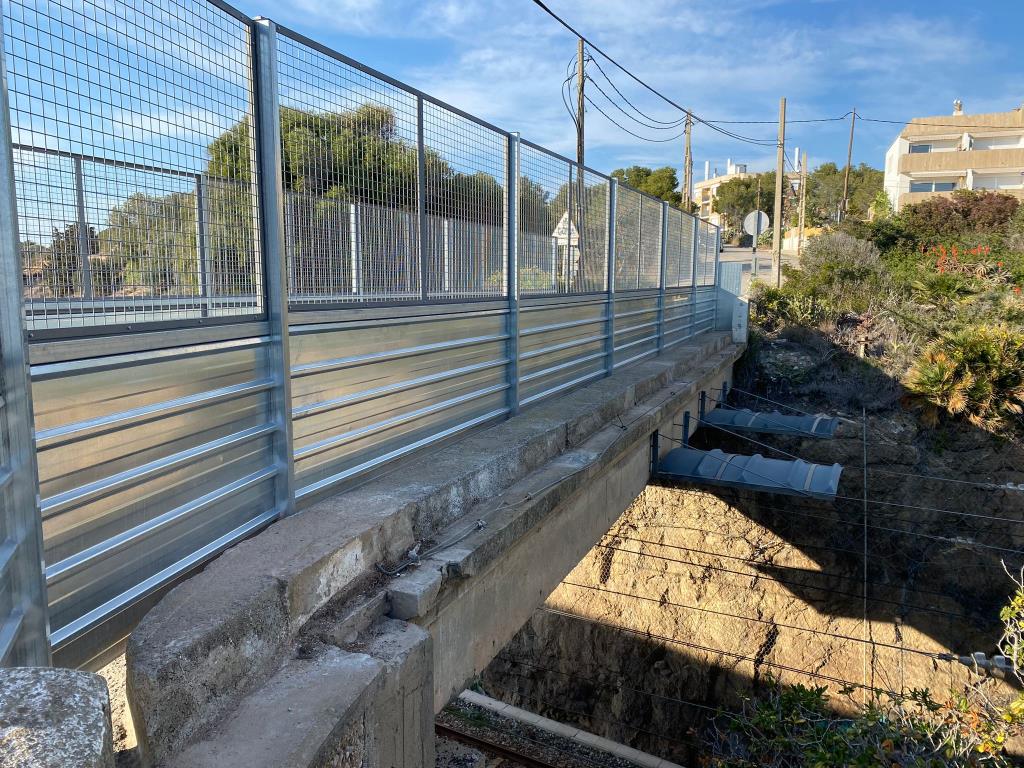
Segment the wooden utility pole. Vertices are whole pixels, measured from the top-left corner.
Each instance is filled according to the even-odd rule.
[[[572,211],[568,213],[567,253],[570,266],[574,274],[577,287],[584,280],[586,267],[582,262],[582,242],[585,183],[584,175],[585,155],[584,121],[585,109],[585,51],[584,40],[581,36],[578,40],[577,59],[577,161],[575,198]]]
[[[777,160],[773,227],[773,251],[772,260],[776,288],[781,285],[782,218],[783,204],[785,148],[785,123],[786,101],[784,96],[780,101],[777,152]]]
[[[691,149],[692,117],[691,113],[687,111],[685,126],[685,144],[684,157],[683,180],[682,201],[684,210],[690,212],[692,205],[692,156]]]
[[[801,255],[805,229],[806,200],[807,194],[807,166],[808,160],[806,151],[804,151],[800,165],[799,215],[798,231],[797,256],[798,262]]]
[[[847,162],[844,175],[843,192],[838,215],[838,220],[842,220],[846,215],[848,202],[849,180],[852,160],[852,151],[854,136],[854,131],[856,120],[856,108],[854,108],[851,117],[851,123],[848,146]]]
[[[581,36],[578,40],[577,64],[577,162],[581,169],[584,165],[584,129],[585,95],[584,87],[585,81],[585,59],[584,40]]]

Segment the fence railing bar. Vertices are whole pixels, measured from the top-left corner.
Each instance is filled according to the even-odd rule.
[[[519,370],[520,358],[520,340],[519,236],[520,208],[521,204],[519,192],[521,168],[520,135],[512,132],[507,142],[507,185],[506,196],[507,260],[507,279],[508,317],[507,321],[508,337],[508,358],[510,362],[507,373],[509,385],[508,394],[508,406],[510,415],[518,414],[520,407],[520,374]]]
[[[35,445],[32,394],[28,371],[23,310],[23,284],[12,132],[4,35],[0,27],[0,384],[5,405],[0,411],[0,437],[7,445],[2,457],[4,470],[11,473],[11,480],[0,496],[0,517],[7,536],[19,544],[11,560],[4,581],[11,598],[11,611],[4,619],[1,662],[44,667],[52,661],[45,579],[41,565],[44,561],[42,523],[39,508],[39,481]]]
[[[291,416],[291,363],[289,347],[289,318],[288,275],[284,217],[284,197],[277,54],[276,25],[268,19],[256,19],[252,27],[254,34],[252,53],[255,75],[254,79],[255,135],[260,231],[263,255],[265,300],[270,336],[267,352],[267,366],[276,384],[271,391],[271,411],[278,428],[274,438],[274,460],[279,470],[275,477],[275,507],[281,516],[290,515],[295,510],[294,477],[294,458]]]
[[[608,376],[614,372],[615,364],[615,347],[614,343],[616,308],[616,287],[615,283],[616,263],[616,215],[618,182],[614,179],[610,179],[608,188],[607,223],[606,268],[607,302],[606,311],[606,372]]]

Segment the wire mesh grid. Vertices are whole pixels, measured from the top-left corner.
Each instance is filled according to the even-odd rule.
[[[213,314],[254,314],[260,312],[252,142],[249,31],[245,24],[208,3],[168,0],[139,4],[93,0],[11,1],[4,4],[4,28],[26,311],[30,330],[152,321],[173,321]],[[200,225],[204,218],[221,234],[214,254]],[[211,179],[204,204],[200,188],[204,175]]]
[[[617,189],[616,197],[614,250],[615,256],[615,288],[617,292],[637,289],[639,285],[639,275],[641,228],[641,194],[632,189],[620,184]]]
[[[610,184],[607,178],[584,168],[580,174],[582,183],[577,185],[577,189],[583,189],[581,194],[582,208],[578,217],[581,222],[582,246],[579,288],[581,292],[594,292],[607,290],[608,233]]]
[[[420,256],[417,208],[418,201],[417,96],[282,34],[278,38],[278,68],[287,260],[291,301],[301,305],[339,302],[406,301],[420,299]]]
[[[661,217],[663,207],[661,202],[646,196],[641,196],[640,253],[638,287],[642,289],[660,288],[662,226]]]
[[[715,281],[714,270],[716,259],[715,247],[717,241],[715,228],[706,221],[700,221],[698,231],[698,244],[696,270],[694,284],[698,286],[704,286],[713,285]]]
[[[507,204],[508,135],[493,130],[438,104],[426,100],[423,105],[423,146],[425,174],[425,246],[427,297],[434,299],[463,299],[503,297],[507,289]]]
[[[538,295],[566,293],[571,285],[570,277],[578,258],[578,232],[575,222],[569,219],[569,198],[572,185],[572,164],[522,143],[520,149],[518,190],[519,198],[519,290],[522,295]]]
[[[677,209],[669,207],[667,211],[666,270],[664,279],[666,287],[678,287],[685,284],[683,280],[684,275],[683,268],[683,263],[690,254],[683,250],[682,232],[686,225],[685,214]]]
[[[573,163],[523,143],[520,154],[519,202],[519,284],[522,295],[565,295],[603,291],[606,285],[607,257],[608,180],[598,174],[584,170],[581,175]]]

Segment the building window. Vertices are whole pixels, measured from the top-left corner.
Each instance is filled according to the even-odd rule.
[[[910,187],[910,193],[925,192],[936,192],[953,191],[956,187],[956,182],[952,181],[927,181],[923,182],[911,182]]]
[[[932,144],[914,144],[910,146],[909,151],[911,154],[926,153],[930,153],[932,149]]]

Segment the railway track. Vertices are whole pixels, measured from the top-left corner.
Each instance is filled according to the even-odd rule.
[[[435,723],[435,733],[442,737],[457,741],[493,754],[497,756],[530,768],[558,768],[558,766],[535,757],[517,751],[507,746],[496,743],[456,729],[442,723]]]

